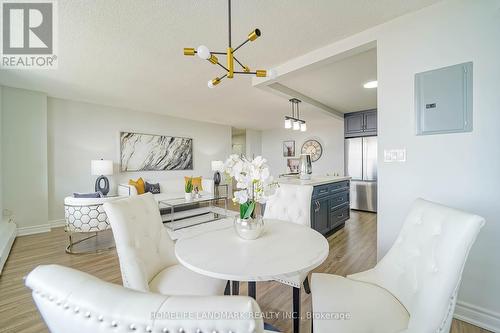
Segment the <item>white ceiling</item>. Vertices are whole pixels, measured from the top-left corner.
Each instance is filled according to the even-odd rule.
[[[377,60],[376,49],[370,50],[313,70],[303,71],[293,76],[282,79],[280,83],[309,97],[310,97],[331,108],[344,113],[369,109],[377,107],[377,89],[366,89],[362,86],[365,82],[377,79]]]
[[[207,80],[221,73],[217,67],[195,57],[183,57],[182,47],[195,47],[203,43],[213,50],[223,51],[227,43],[227,2],[222,0],[199,1],[187,0],[58,0],[59,66],[58,70],[0,70],[0,84],[47,92],[50,96],[90,102],[213,122],[222,123],[245,128],[271,128],[281,126],[283,116],[289,109],[287,100],[251,86],[250,77],[241,77],[221,83],[216,89],[207,89]],[[306,1],[302,0],[233,0],[233,44],[237,44],[256,26],[262,30],[262,37],[238,51],[238,57],[254,68],[270,68],[287,60],[399,16],[437,2],[437,0],[351,0],[347,1],[319,0]],[[314,115],[314,110],[304,105],[303,110]]]

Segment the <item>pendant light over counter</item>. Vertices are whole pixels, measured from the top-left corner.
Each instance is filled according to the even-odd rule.
[[[300,131],[304,132],[307,130],[307,126],[305,121],[301,119],[300,120],[299,108],[299,104],[302,101],[296,98],[293,98],[289,100],[291,104],[292,114],[291,116],[285,116],[285,122],[284,124],[286,129],[292,129],[296,131],[300,130]]]

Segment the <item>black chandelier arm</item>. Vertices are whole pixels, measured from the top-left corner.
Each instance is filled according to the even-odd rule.
[[[230,48],[231,46],[231,27],[231,0],[228,0],[228,34],[228,44]]]
[[[225,67],[225,66],[218,62],[216,64],[218,65],[228,72],[230,71]]]
[[[244,45],[251,40],[249,39],[247,39],[243,42],[233,50],[233,54],[235,52]]]
[[[219,55],[223,55],[227,56],[227,53],[225,52],[209,52],[212,54]]]
[[[234,71],[234,74],[251,74],[256,75],[256,72],[244,72]]]
[[[245,66],[235,57],[233,57],[234,60],[244,69],[245,69]]]

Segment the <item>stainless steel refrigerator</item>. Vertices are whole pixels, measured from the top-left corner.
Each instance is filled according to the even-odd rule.
[[[351,209],[356,209],[366,211],[377,212],[377,136],[369,136],[371,137],[350,138],[345,140],[345,171],[346,175],[352,177],[350,193]]]

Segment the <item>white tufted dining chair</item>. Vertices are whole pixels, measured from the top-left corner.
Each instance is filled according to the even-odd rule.
[[[105,203],[104,208],[112,228],[119,260],[123,283],[125,287],[141,291],[149,291],[167,295],[223,295],[225,287],[227,281],[207,277],[194,272],[179,264],[174,253],[174,243],[169,236],[162,222],[158,206],[151,193]]]
[[[270,197],[266,204],[263,219],[275,219],[303,225],[311,227],[311,203],[313,190],[313,186],[306,186],[290,184],[281,184],[274,195]],[[300,289],[303,283],[306,293],[310,293],[308,277],[309,271],[303,271],[298,274],[291,274],[274,277],[276,281],[292,286],[293,312],[300,313]],[[298,326],[298,321],[295,319],[294,325]],[[289,241],[293,242],[293,238]]]
[[[100,280],[94,276],[66,267],[55,265],[43,265],[34,269],[27,277],[25,283],[32,291],[32,296],[41,314],[51,333],[128,333],[135,332],[144,333],[213,332],[270,333],[265,330],[259,306],[252,298],[244,296],[169,296],[132,290]],[[225,318],[224,314],[234,315]]]
[[[280,184],[275,193],[275,194],[270,197],[266,204],[264,214],[264,219],[276,219],[286,221],[311,227],[311,202],[313,187],[289,184]]]
[[[313,274],[311,280],[314,333],[340,332],[347,333],[391,333],[395,332],[416,333],[440,333],[449,332],[463,269],[469,252],[481,228],[485,223],[482,217],[474,215],[421,199],[416,199],[393,246],[386,255],[373,269],[344,277],[328,274]],[[325,313],[336,313],[340,317],[327,319],[318,316]]]

